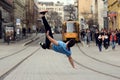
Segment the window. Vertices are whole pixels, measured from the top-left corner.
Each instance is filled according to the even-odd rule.
[[[75,29],[74,22],[67,22],[67,26],[66,24],[67,28],[67,32],[75,32]]]

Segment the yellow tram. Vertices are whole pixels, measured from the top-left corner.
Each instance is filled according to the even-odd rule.
[[[62,40],[64,41],[68,41],[70,39],[75,39],[78,43],[80,41],[79,38],[79,32],[80,28],[79,30],[79,25],[78,21],[64,21],[63,25],[62,26]]]

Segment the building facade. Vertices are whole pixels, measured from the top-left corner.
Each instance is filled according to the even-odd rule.
[[[107,0],[92,0],[91,10],[93,22],[93,27],[97,27],[99,30],[104,29],[108,29],[108,13],[107,15],[108,10],[107,6],[108,6]]]
[[[34,19],[35,15],[34,17],[34,11],[35,7],[34,0],[26,0],[26,16],[27,24],[27,28],[32,30],[32,28],[34,25],[34,21],[35,17]]]
[[[109,29],[113,30],[118,29],[120,29],[120,0],[108,0],[108,11],[109,25]]]
[[[91,17],[92,19],[91,5],[92,7],[92,0],[78,0],[76,1],[78,6],[77,5],[78,9],[78,19],[81,25],[81,29],[84,29],[85,25],[84,27],[85,22],[87,22]],[[83,23],[83,27],[82,25]]]
[[[20,28],[22,30],[23,27],[27,29],[29,28],[33,28],[31,27],[36,23],[35,19],[36,21],[36,17],[38,13],[38,11],[37,13],[38,9],[36,5],[35,7],[34,0],[0,0],[0,37],[1,39],[3,35],[4,36],[5,31],[5,27],[8,26],[13,27],[14,31],[18,28]]]
[[[13,0],[0,0],[0,39],[3,38],[5,25],[8,25],[9,23],[9,26],[12,26],[12,22],[14,21],[12,21],[13,15],[12,17],[13,13],[13,3],[12,5]]]
[[[37,29],[39,27],[38,20],[37,22],[38,18],[38,12],[39,14],[38,9],[38,8],[36,4],[36,3],[35,1],[34,8],[34,12],[33,10],[34,14],[33,12],[34,16],[34,20],[33,23],[36,27]]]
[[[22,21],[24,21],[26,17],[25,12],[26,11],[25,8],[26,5],[25,0],[14,0],[13,4],[14,8],[14,13],[13,11],[14,17],[14,26],[16,26],[16,28],[21,28],[21,30],[23,26],[25,26],[24,22]]]
[[[108,12],[107,7],[107,0],[93,0],[93,13],[95,16],[94,15],[94,20],[97,21],[97,22],[99,26],[99,30],[106,28],[107,30],[108,26],[107,23],[108,25],[107,20],[107,10]]]
[[[64,7],[62,3],[58,2],[59,3],[49,2],[38,2],[37,7],[38,5],[39,11],[38,12],[45,10],[51,11],[55,11],[56,12],[62,17],[62,20],[64,20]]]
[[[86,18],[90,18],[91,16],[91,10],[92,0],[78,0],[78,8],[79,18],[83,18],[81,17]],[[86,17],[86,15],[87,15],[87,16]]]
[[[82,27],[80,28],[83,29],[81,28],[85,26],[83,25],[87,22],[89,26],[89,27],[85,27],[86,28],[91,28],[91,27],[94,28],[98,28],[100,30],[104,28],[108,28],[108,13],[107,15],[108,10],[107,6],[108,6],[107,0],[73,0],[75,1],[75,5],[76,5],[78,9],[77,14],[78,12],[78,20],[79,20]]]
[[[18,28],[22,29],[23,27],[27,29],[28,31],[28,28],[32,29],[33,24],[34,26],[35,20],[34,22],[35,17],[34,14],[36,14],[36,9],[35,5],[34,0],[14,0],[13,5],[14,3],[13,7],[14,5],[14,26],[15,24],[16,28]]]

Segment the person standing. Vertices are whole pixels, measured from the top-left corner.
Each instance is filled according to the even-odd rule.
[[[98,42],[100,42],[98,40],[99,32],[97,28],[96,31],[94,35],[95,39],[96,46],[98,46]]]

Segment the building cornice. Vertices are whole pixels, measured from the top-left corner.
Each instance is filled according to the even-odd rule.
[[[118,1],[119,0],[117,0],[108,5],[108,9],[109,8],[115,5]]]
[[[3,0],[0,0],[0,4],[3,8],[9,12],[11,12],[13,8],[14,7]]]
[[[25,8],[25,6],[17,0],[15,0],[14,3],[18,4],[21,8]]]

